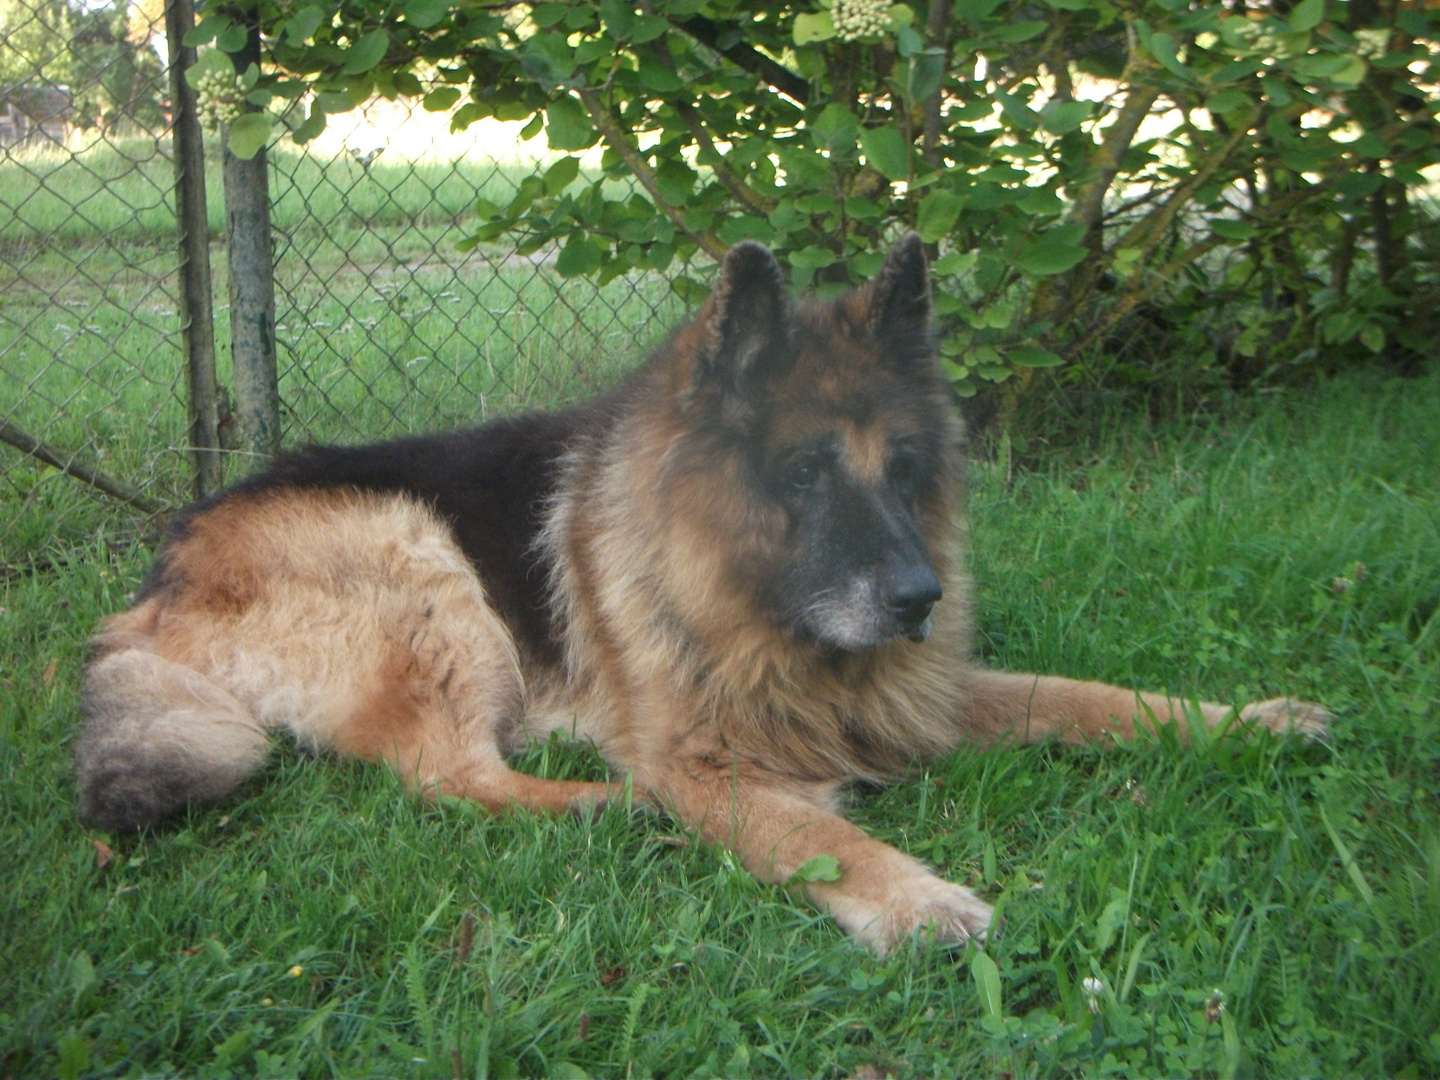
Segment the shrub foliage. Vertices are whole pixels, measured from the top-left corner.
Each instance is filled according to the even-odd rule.
[[[457,130],[485,117],[522,121],[555,152],[504,206],[482,201],[475,243],[517,236],[526,251],[557,244],[560,274],[612,277],[756,238],[781,254],[797,286],[836,290],[876,272],[887,237],[914,228],[933,246],[945,361],[962,395],[988,382],[1025,386],[1035,370],[1102,353],[1120,325],[1143,316],[1184,332],[1185,362],[1262,372],[1279,366],[1424,355],[1437,328],[1434,222],[1422,199],[1426,169],[1440,161],[1435,83],[1440,75],[1440,9],[1411,0],[915,0],[573,0],[529,4],[434,0],[210,0],[191,42],[218,44],[210,65],[230,54],[251,111],[231,124],[231,148],[256,153],[280,116],[301,143],[323,131],[327,116],[378,94],[421,96],[426,110],[450,110]],[[580,153],[601,145],[600,169],[581,169]],[[700,285],[681,275],[676,289],[699,294]]]

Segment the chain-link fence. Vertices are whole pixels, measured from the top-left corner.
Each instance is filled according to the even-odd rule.
[[[162,0],[117,0],[105,7],[62,0],[0,0],[0,572],[58,556],[75,544],[126,541],[194,491],[196,462],[186,369],[195,328],[181,325],[204,312],[183,295],[208,247],[220,444],[228,480],[244,472],[226,390],[232,383],[224,202],[217,137],[206,135],[204,241],[185,262],[176,210],[175,119]],[[283,137],[270,148],[268,184],[274,242],[276,345],[283,441],[356,440],[463,423],[515,408],[574,400],[611,381],[681,310],[664,276],[621,278],[603,287],[558,278],[545,251],[525,256],[497,244],[460,252],[478,195],[504,204],[529,170],[536,150],[516,140],[513,126],[483,123],[455,136],[446,117],[381,100],[333,119],[322,138],[302,149]]]

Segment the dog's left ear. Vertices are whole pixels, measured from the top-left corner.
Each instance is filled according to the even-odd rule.
[[[869,287],[868,326],[875,339],[885,353],[898,359],[915,360],[930,356],[934,350],[931,319],[932,310],[929,280],[922,239],[912,232],[899,241],[887,256],[883,265]]]

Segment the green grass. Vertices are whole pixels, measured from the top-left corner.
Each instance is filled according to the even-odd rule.
[[[971,533],[984,649],[996,663],[1224,698],[1296,693],[1331,705],[1339,714],[1330,745],[1225,737],[1186,750],[1167,735],[1135,747],[961,749],[909,783],[857,797],[854,818],[998,903],[1005,925],[987,952],[998,967],[1002,1000],[992,1014],[977,990],[975,953],[913,946],[876,960],[782,890],[762,886],[670,822],[613,808],[594,821],[487,816],[461,803],[430,805],[406,796],[385,770],[277,749],[272,767],[230,804],[141,837],[100,837],[75,822],[69,752],[85,638],[98,617],[125,604],[146,554],[97,537],[62,563],[9,579],[0,594],[0,926],[0,1060],[13,1075],[846,1075],[868,1066],[902,1075],[1435,1075],[1440,1063],[1440,569],[1440,376],[1404,383],[1357,377],[1265,398],[1231,420],[1158,428],[1115,416],[1091,445],[1056,452],[1009,484],[996,466],[974,466]],[[546,776],[596,776],[603,768],[590,752],[558,743],[535,749],[523,767]],[[115,849],[109,866],[97,866],[95,839]],[[1082,979],[1103,982],[1092,1012]]]
[[[277,344],[286,442],[356,440],[456,425],[526,405],[574,400],[603,387],[668,327],[682,307],[661,275],[618,279],[601,288],[588,281],[563,282],[550,269],[490,247],[463,254],[456,247],[473,229],[476,196],[506,202],[524,169],[485,162],[375,162],[367,171],[346,155],[325,163],[281,148],[273,156],[272,189],[277,245]],[[102,145],[72,159],[53,151],[0,160],[0,417],[77,459],[173,506],[189,496],[190,470],[171,201],[172,165],[151,140]],[[22,566],[41,553],[69,550],[104,528],[133,532],[141,522],[63,475],[0,444],[0,567]],[[230,384],[228,276],[223,244],[211,247],[218,377]],[[217,240],[224,233],[218,162],[208,163],[210,232]],[[232,480],[249,465],[238,461],[228,469]]]

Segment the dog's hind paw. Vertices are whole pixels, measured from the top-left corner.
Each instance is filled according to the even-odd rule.
[[[1280,734],[1298,734],[1307,741],[1323,741],[1328,739],[1332,714],[1320,706],[1312,703],[1286,698],[1277,698],[1248,704],[1240,712],[1241,719],[1258,723]]]

